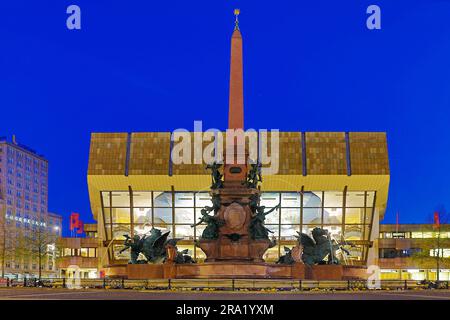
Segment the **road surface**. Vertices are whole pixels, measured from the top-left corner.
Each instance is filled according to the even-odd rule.
[[[138,290],[107,290],[83,289],[77,290],[42,288],[0,288],[0,300],[267,300],[378,300],[450,300],[450,290],[425,290],[393,291],[370,291],[348,292],[299,292],[277,293],[241,292],[181,292]]]

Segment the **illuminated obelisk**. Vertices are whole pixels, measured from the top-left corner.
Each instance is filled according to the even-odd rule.
[[[238,17],[240,12],[239,9],[235,9],[235,25],[231,40],[230,78],[229,87],[229,94],[228,135],[226,142],[226,152],[224,172],[224,179],[226,184],[241,182],[246,179],[247,169],[246,165],[247,157],[245,150],[245,139],[243,131],[244,127],[244,114],[243,91],[243,65],[242,36],[239,27],[239,21]],[[228,138],[231,134],[230,130],[234,131],[236,136],[232,139]]]
[[[243,93],[243,65],[242,42],[242,36],[239,27],[239,22],[238,18],[239,14],[239,9],[235,9],[235,27],[232,35],[231,44],[230,82],[229,83],[229,106],[228,125],[229,129],[244,129],[244,116]]]
[[[198,245],[205,253],[207,257],[206,262],[222,263],[215,266],[216,271],[226,268],[232,268],[231,275],[236,273],[236,265],[226,263],[263,263],[263,253],[274,244],[268,238],[256,239],[250,235],[250,224],[256,215],[254,211],[260,193],[256,186],[249,186],[247,179],[248,168],[243,127],[243,75],[242,52],[242,37],[239,29],[238,20],[239,10],[235,10],[236,20],[231,42],[230,84],[229,103],[229,127],[227,131],[227,145],[223,187],[213,188],[210,192],[216,203],[221,203],[214,217],[221,222],[217,239],[200,239]],[[254,272],[254,265],[247,265],[247,272]]]

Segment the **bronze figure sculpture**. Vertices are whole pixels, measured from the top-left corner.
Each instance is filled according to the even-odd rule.
[[[211,189],[218,189],[223,188],[223,182],[222,178],[223,176],[220,172],[219,170],[222,165],[223,164],[219,164],[216,162],[211,163],[213,164],[208,164],[206,167],[207,171],[209,169],[211,170],[211,174],[212,180]]]
[[[190,226],[194,227],[204,223],[206,224],[206,227],[203,232],[201,236],[202,239],[217,239],[219,235],[219,229],[223,224],[224,226],[224,221],[221,220],[214,216],[209,215],[209,212],[213,210],[213,207],[206,207],[202,209],[201,210],[201,214],[200,221],[197,223]]]
[[[174,248],[177,250],[176,245],[179,239],[168,239],[170,231],[163,234],[159,229],[151,228],[149,236],[145,235],[142,236],[136,235],[131,239],[129,235],[124,235],[126,239],[124,243],[124,248],[120,251],[121,253],[128,249],[131,249],[131,258],[128,264],[153,263],[165,262],[167,258],[167,252],[169,247]],[[186,252],[180,252],[176,251],[178,259],[176,259],[175,263],[189,263],[194,262],[192,258],[186,256]],[[146,260],[138,260],[139,254],[142,253]]]
[[[280,264],[294,264],[295,262],[294,258],[292,256],[292,249],[289,248],[285,246],[284,248],[285,254],[279,257],[278,261],[275,263]]]
[[[143,263],[139,261],[138,262],[138,258],[141,251],[142,253],[143,241],[145,238],[145,236],[142,238],[137,235],[136,235],[132,238],[131,239],[129,235],[124,235],[125,239],[124,245],[125,247],[119,252],[120,254],[127,250],[128,249],[130,249],[130,259],[129,264],[134,264]]]
[[[297,232],[299,234],[298,238],[299,242],[303,247],[302,259],[304,263],[308,265],[321,264],[340,264],[340,260],[336,256],[336,250],[340,249],[345,253],[349,254],[349,252],[339,243],[332,239],[328,230],[316,227],[312,231],[312,238],[306,234]]]
[[[259,163],[251,163],[251,168],[248,173],[246,179],[247,180],[242,183],[248,188],[257,188],[259,183],[262,182],[261,168],[261,164]]]
[[[278,205],[269,210],[270,211],[265,212],[265,206],[255,206],[255,215],[253,216],[249,226],[249,231],[251,236],[253,240],[265,239],[269,239],[269,232],[272,233],[274,232],[265,227],[265,219],[267,215],[280,207],[280,203]]]

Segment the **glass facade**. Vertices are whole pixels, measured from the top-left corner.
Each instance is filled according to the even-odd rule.
[[[277,241],[277,246],[268,250],[265,255],[266,261],[276,261],[284,252],[284,246],[291,247],[295,246],[297,242],[295,237],[299,231],[310,235],[314,227],[326,228],[337,241],[347,241],[345,248],[350,252],[350,256],[344,255],[344,264],[364,264],[367,259],[374,210],[375,196],[375,191],[305,191],[303,192],[262,192],[261,197],[261,205],[271,208],[281,203],[281,207],[266,217],[266,227],[272,231],[272,235]],[[108,247],[111,259],[117,262],[126,262],[129,258],[129,252],[120,253],[125,234],[135,234],[142,235],[150,231],[152,227],[171,232],[171,237],[184,239],[179,241],[178,248],[183,249],[189,249],[190,253],[197,261],[205,258],[204,253],[194,245],[194,240],[200,237],[205,226],[201,225],[191,228],[200,216],[200,211],[203,207],[212,205],[209,193],[205,192],[145,191],[101,191],[103,211],[103,222],[106,239],[112,244]]]

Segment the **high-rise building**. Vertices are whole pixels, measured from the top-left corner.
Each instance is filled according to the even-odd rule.
[[[50,276],[56,275],[55,258],[55,239],[61,235],[62,225],[62,216],[48,212],[48,162],[45,158],[26,146],[17,142],[14,136],[11,142],[4,138],[0,138],[0,248],[1,275],[11,277],[19,277]]]

